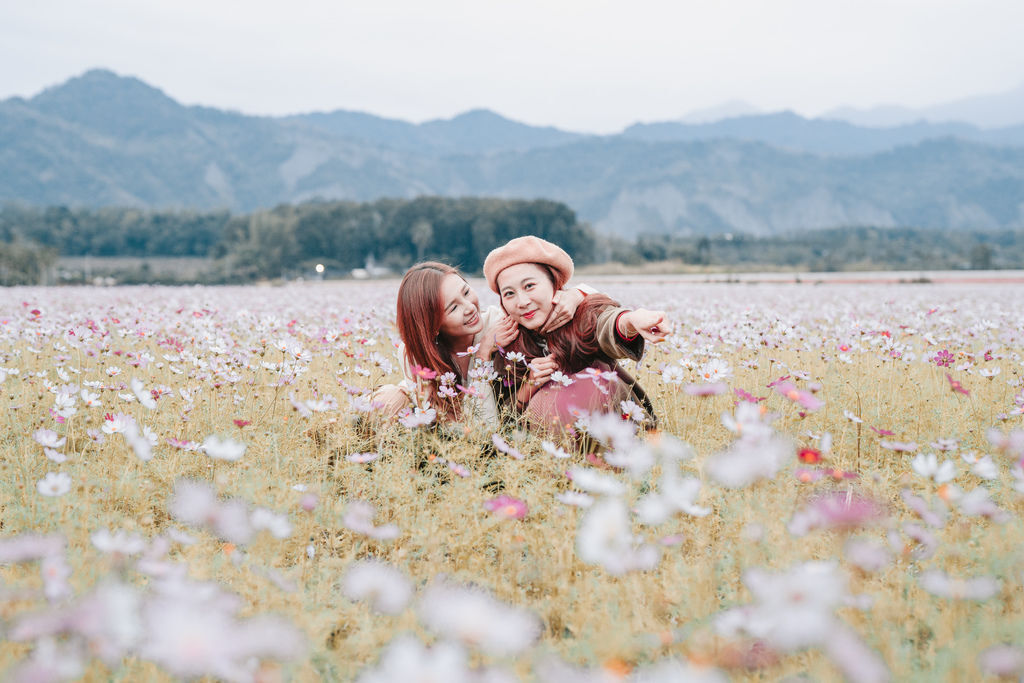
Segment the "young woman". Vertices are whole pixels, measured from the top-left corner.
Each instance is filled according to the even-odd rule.
[[[656,343],[665,339],[664,312],[643,309],[627,310],[606,296],[597,294],[587,296],[577,309],[571,323],[554,330],[547,323],[554,311],[549,299],[573,274],[573,263],[569,255],[556,245],[533,236],[515,238],[489,254],[484,265],[484,273],[492,290],[499,294],[502,307],[518,327],[514,340],[502,345],[506,352],[498,368],[506,387],[503,398],[513,412],[524,416],[529,426],[552,435],[572,433],[572,426],[582,414],[593,412],[628,412],[649,426],[657,424],[653,408],[645,392],[617,362],[620,358],[641,359],[645,341]]]
[[[403,376],[402,384],[381,386],[373,395],[373,400],[383,404],[382,415],[393,417],[405,408],[432,406],[440,420],[462,420],[466,411],[465,392],[471,391],[470,371],[477,360],[489,364],[497,347],[511,342],[517,334],[515,321],[494,305],[481,310],[477,294],[457,269],[439,262],[425,262],[413,266],[404,276],[399,289],[397,304],[397,326],[403,345],[399,352]],[[580,289],[552,290],[546,303],[551,312],[544,329],[551,330],[570,321],[585,295]],[[477,383],[475,404],[480,418],[494,428],[498,423],[496,402],[487,382]],[[481,379],[488,380],[493,371],[485,365],[481,370]]]

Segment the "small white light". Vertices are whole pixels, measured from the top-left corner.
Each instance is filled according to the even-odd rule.
[[[316,272],[319,273],[323,273],[326,267],[322,264],[317,264],[315,267]]]

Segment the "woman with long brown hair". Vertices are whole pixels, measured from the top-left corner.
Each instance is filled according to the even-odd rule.
[[[397,385],[386,385],[375,392],[373,400],[383,404],[382,413],[392,417],[407,408],[435,409],[439,419],[462,420],[467,410],[467,395],[471,397],[479,417],[491,426],[497,426],[497,411],[494,396],[488,384],[493,374],[490,363],[496,349],[512,341],[517,334],[515,322],[495,305],[481,310],[478,296],[457,268],[438,262],[423,262],[408,269],[400,285],[397,302],[397,328],[403,344],[399,354],[404,381]],[[544,329],[550,330],[569,322],[585,295],[580,289],[552,290],[550,302],[551,315]]]
[[[573,260],[558,246],[534,236],[517,237],[489,254],[482,268],[492,290],[499,294],[502,308],[518,325],[514,340],[504,345],[504,353],[497,369],[505,387],[502,398],[512,412],[524,416],[529,426],[552,435],[572,434],[575,421],[586,413],[626,412],[651,427],[657,419],[646,393],[616,361],[622,358],[640,360],[646,340],[655,343],[665,340],[665,313],[643,309],[627,310],[605,295],[589,295],[577,309],[571,323],[553,330],[546,324],[553,312],[549,302],[550,293],[560,288],[573,274]]]

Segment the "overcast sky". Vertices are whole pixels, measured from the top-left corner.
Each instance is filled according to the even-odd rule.
[[[615,132],[634,122],[672,119],[731,100],[743,100],[763,110],[790,109],[810,117],[841,105],[865,107],[888,103],[914,107],[1011,89],[1024,82],[1024,3],[1020,0],[563,0],[289,0],[1,0],[0,5],[0,97],[29,96],[91,68],[102,67],[138,77],[180,101],[257,114],[277,114],[348,109],[419,122],[482,107],[523,122],[589,132]]]

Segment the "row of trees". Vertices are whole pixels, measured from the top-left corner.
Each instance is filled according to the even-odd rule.
[[[1024,231],[939,231],[909,228],[887,229],[860,227],[804,232],[770,237],[725,234],[710,236],[641,235],[634,241],[598,236],[563,203],[541,200],[424,197],[410,200],[384,199],[372,202],[309,202],[234,216],[225,211],[148,211],[120,208],[91,209],[4,207],[0,210],[0,285],[33,284],[60,280],[54,266],[58,256],[89,256],[94,270],[102,270],[103,257],[131,257],[158,260],[163,257],[192,257],[202,264],[201,272],[159,272],[144,262],[110,271],[120,281],[243,282],[311,274],[314,264],[324,264],[330,274],[347,273],[372,261],[397,273],[419,260],[436,259],[476,272],[491,249],[518,235],[535,234],[562,245],[579,264],[610,261],[636,265],[652,261],[677,261],[687,264],[745,269],[780,266],[803,270],[1024,268]],[[76,279],[64,272],[64,281]]]
[[[757,265],[791,267],[795,269],[819,272],[878,269],[885,270],[1024,269],[1024,230],[988,232],[894,228],[849,227],[802,232],[770,237],[724,234],[712,236],[643,235],[634,242],[615,242],[604,250],[609,260],[636,265],[644,262],[674,260],[687,264],[725,266],[744,268]]]
[[[226,212],[156,211],[116,208],[91,209],[4,207],[0,212],[0,242],[47,245],[63,256],[208,257],[214,260],[207,281],[249,281],[308,272],[314,263],[322,263],[335,273],[363,267],[369,260],[399,272],[418,260],[436,259],[460,266],[469,272],[478,271],[488,251],[514,237],[532,233],[562,245],[580,264],[593,261],[595,238],[589,226],[578,223],[574,212],[562,203],[543,200],[530,201],[501,199],[424,197],[411,200],[385,199],[372,202],[316,202],[278,207],[235,217]]]

